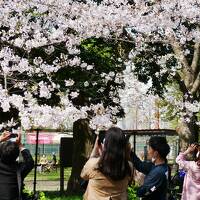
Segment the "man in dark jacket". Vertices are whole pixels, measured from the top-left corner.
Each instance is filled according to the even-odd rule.
[[[11,141],[10,140],[11,133],[7,132],[4,132],[0,137],[0,199],[3,200],[18,200],[19,198],[19,192],[17,176],[17,170],[19,171],[21,175],[22,183],[23,185],[23,181],[27,174],[31,171],[34,166],[34,162],[32,157],[28,149],[23,148],[25,147],[21,144],[21,136],[19,133],[18,135],[15,142]],[[19,157],[19,153],[21,153],[23,160],[23,161],[19,163],[15,160]]]
[[[137,193],[138,197],[142,197],[143,200],[166,200],[167,198],[167,188],[168,182],[167,184],[168,174],[168,166],[166,161],[166,157],[171,149],[167,143],[166,138],[157,136],[158,137],[154,136],[155,137],[151,137],[149,141],[148,158],[151,159],[151,162],[145,162],[147,161],[142,162],[136,155],[133,151],[131,157],[135,168],[139,171],[145,174],[144,182],[142,186],[138,188]]]

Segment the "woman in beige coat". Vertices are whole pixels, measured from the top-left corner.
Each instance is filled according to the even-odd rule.
[[[86,180],[89,180],[88,185],[86,191],[84,195],[84,200],[127,200],[127,188],[129,183],[132,179],[133,170],[132,163],[128,161],[127,142],[125,136],[120,128],[112,127],[106,132],[105,137],[103,144],[98,145],[98,137],[97,137],[93,150],[89,159],[86,163],[81,173],[81,177]]]

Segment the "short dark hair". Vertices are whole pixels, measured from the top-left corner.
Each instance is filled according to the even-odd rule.
[[[122,180],[122,179],[126,177],[124,176],[131,175],[131,170],[128,162],[127,149],[127,141],[125,136],[121,129],[117,127],[112,127],[106,131],[105,137],[104,148],[98,164],[98,170],[104,174],[106,176],[112,179],[113,180]]]
[[[166,159],[167,156],[170,151],[170,147],[167,142],[166,138],[161,136],[152,136],[149,141],[149,146],[154,150],[158,152],[161,158]]]
[[[15,142],[7,141],[3,143],[1,143],[0,148],[0,155],[1,161],[5,164],[11,164],[15,163],[17,158],[19,155],[19,147]]]

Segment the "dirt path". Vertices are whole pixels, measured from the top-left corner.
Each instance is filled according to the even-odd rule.
[[[60,182],[58,181],[50,181],[46,180],[40,181],[42,180],[37,180],[36,189],[36,191],[60,191]],[[30,190],[33,190],[33,182],[32,180],[30,181],[25,181],[25,187]],[[65,181],[64,191],[65,189],[66,191],[67,186],[67,182]]]

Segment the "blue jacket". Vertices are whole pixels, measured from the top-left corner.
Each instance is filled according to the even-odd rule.
[[[154,165],[152,162],[142,161],[134,154],[136,153],[132,153],[132,161],[136,169],[146,175],[144,179],[144,181],[143,185],[138,188],[137,193],[138,197],[142,197],[143,200],[166,200],[167,189],[168,183],[167,184],[168,174],[168,166],[166,163],[159,165]]]

